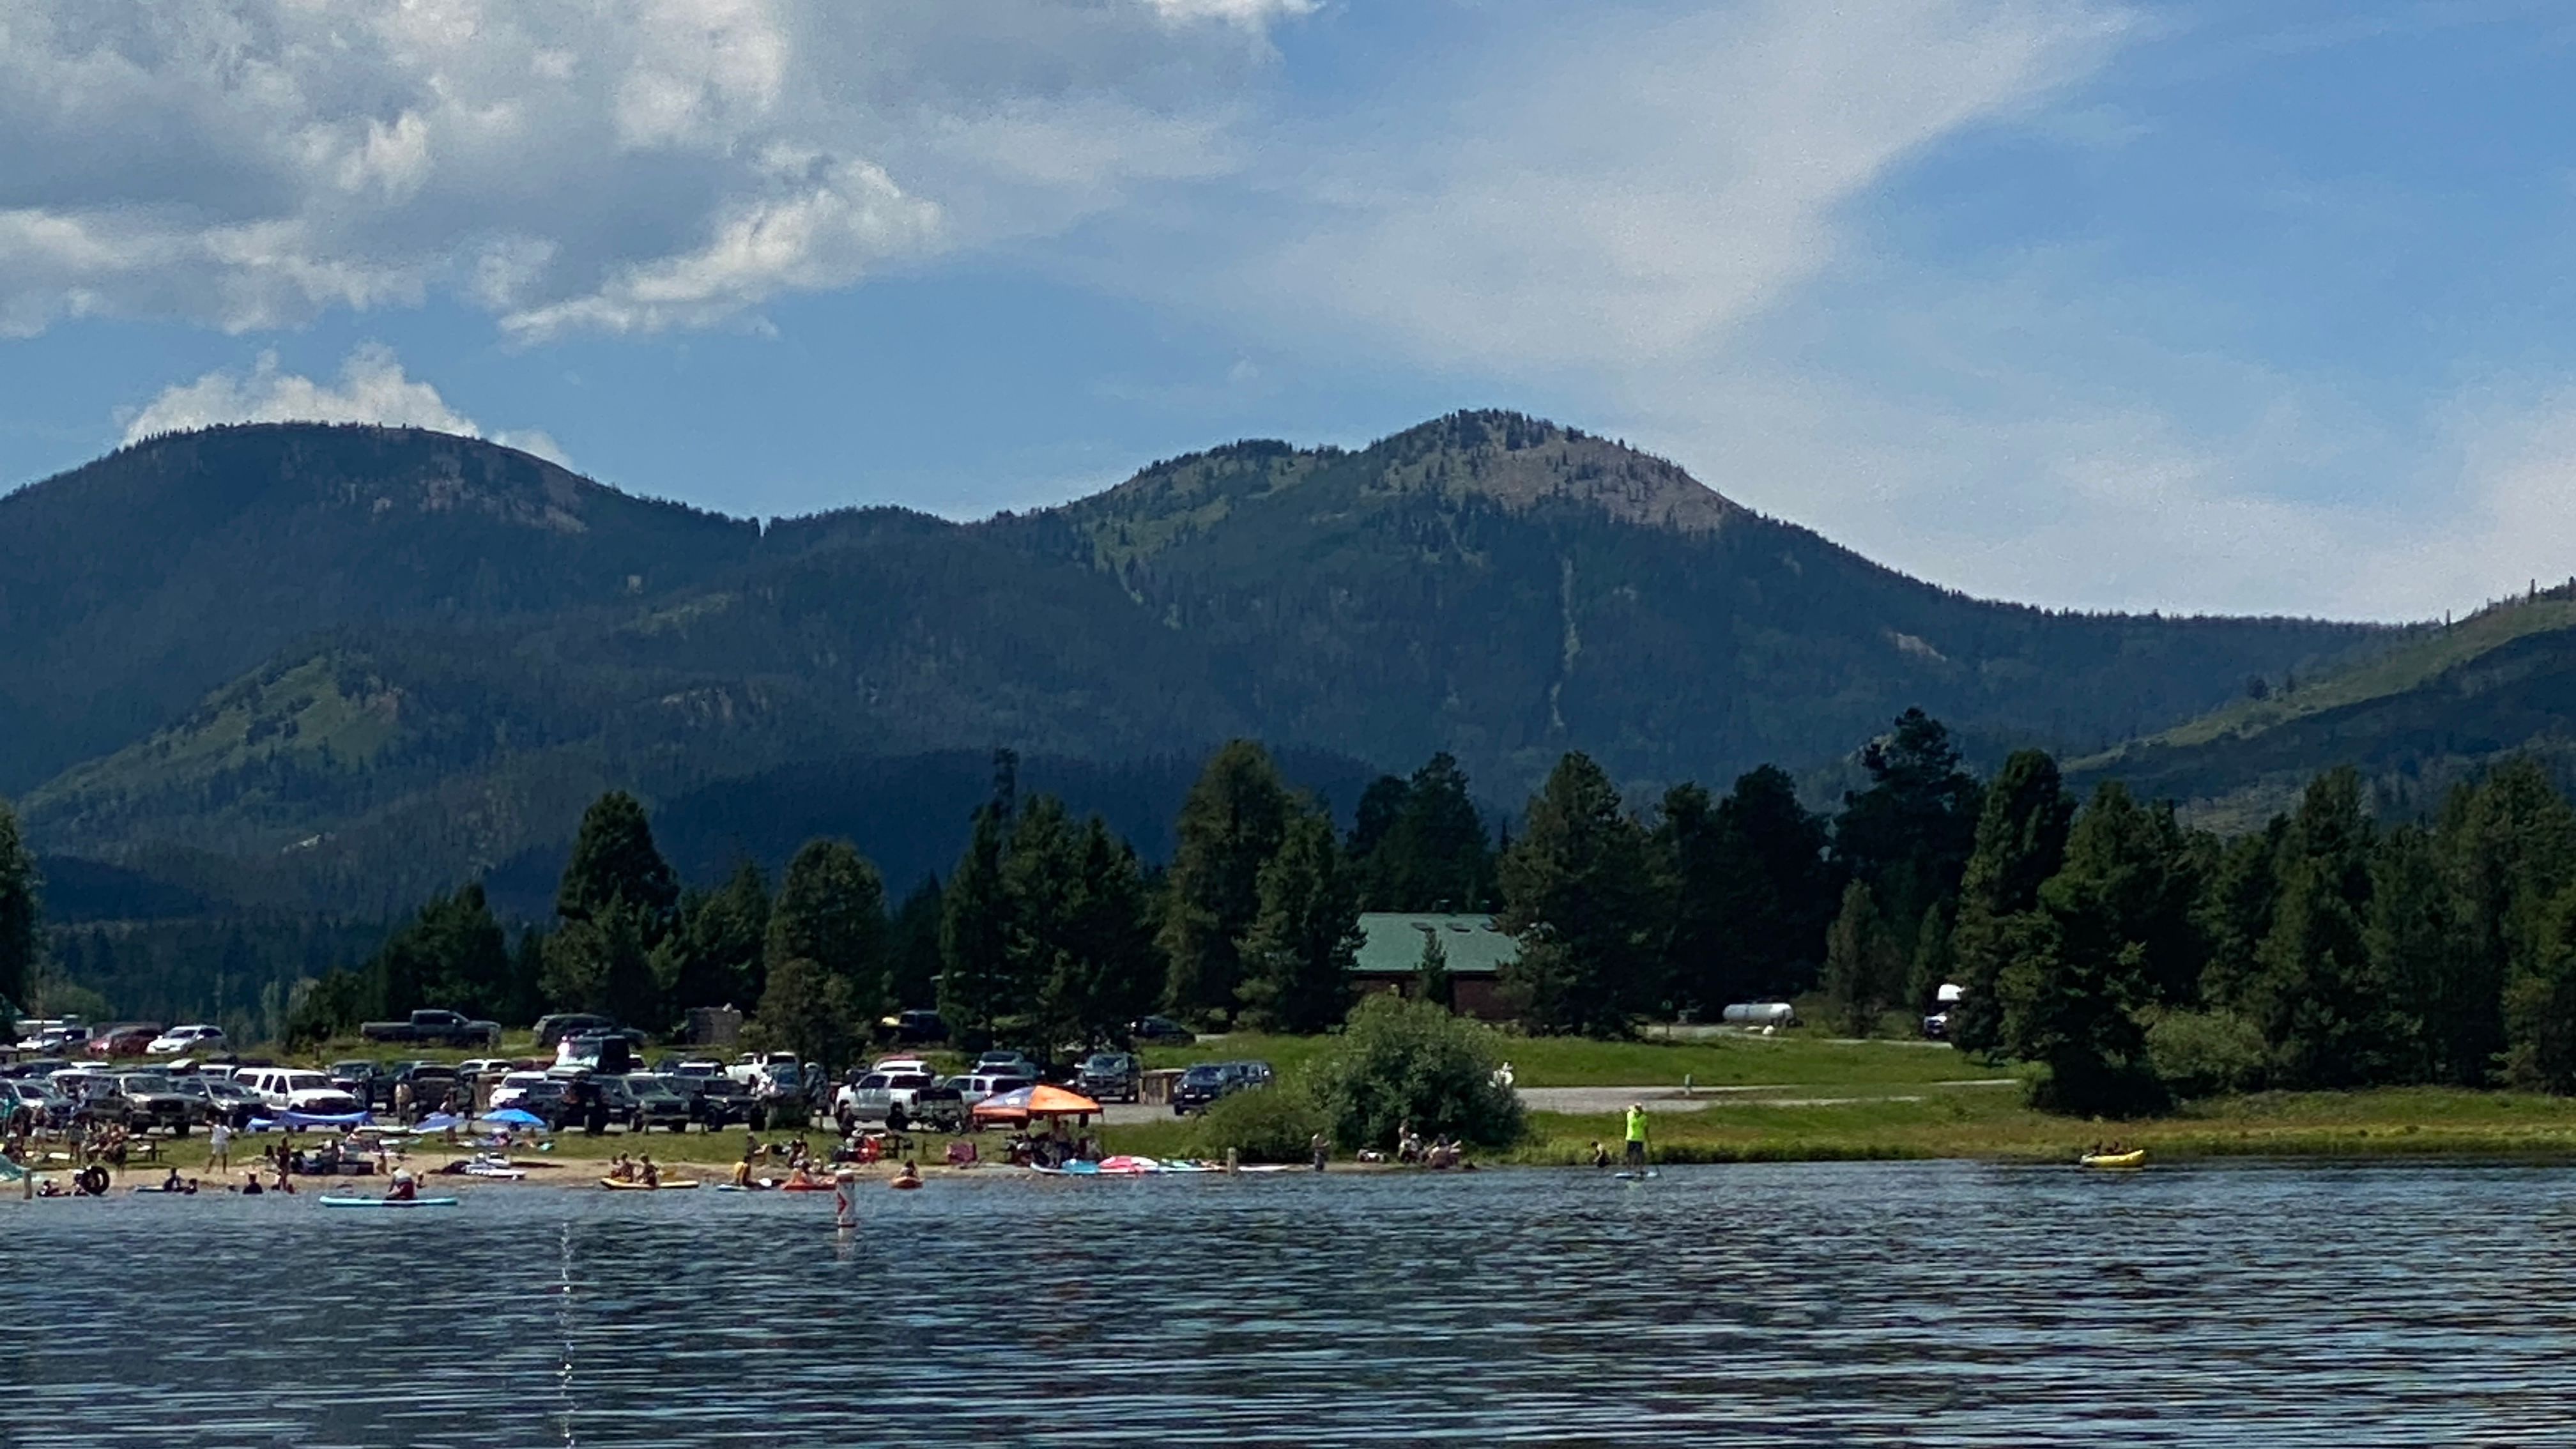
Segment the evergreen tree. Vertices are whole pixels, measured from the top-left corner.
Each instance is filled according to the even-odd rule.
[[[995,794],[975,812],[969,844],[944,889],[941,903],[939,1009],[957,1045],[978,1052],[992,1045],[997,1024],[1019,995],[1013,978],[1009,902],[1003,879],[1007,840],[1016,807],[1015,774],[998,778]]]
[[[1319,812],[1301,815],[1290,823],[1279,850],[1264,867],[1259,878],[1259,912],[1240,946],[1245,973],[1241,990],[1244,1021],[1257,1029],[1298,1034],[1318,1033],[1344,1019],[1353,998],[1349,974],[1361,942],[1357,892],[1337,848],[1330,819]]]
[[[2257,975],[2249,986],[2249,1012],[2272,1050],[2272,1079],[2291,1089],[2350,1086],[2379,1079],[2403,1053],[2385,982],[2379,978],[2367,941],[2372,830],[2361,802],[2358,774],[2343,766],[2311,782],[2285,836],[2272,928],[2256,955]]]
[[[2481,785],[2455,793],[2445,813],[2437,845],[2451,888],[2453,930],[2445,980],[2431,999],[2427,1027],[2438,1041],[2445,1080],[2480,1083],[2489,1077],[2495,1059],[2513,1046],[2505,1018],[2505,997],[2519,982],[2548,976],[2557,901],[2576,880],[2576,813],[2537,764],[2524,758],[2499,766]],[[2525,1027],[2538,1025],[2529,1008],[2541,998],[2525,987],[2517,1017]]]
[[[763,992],[772,900],[765,875],[756,862],[745,859],[717,890],[685,899],[682,912],[685,927],[679,935],[680,952],[668,986],[674,1005],[680,1008],[727,1006],[747,1009]]]
[[[38,875],[34,859],[23,843],[16,817],[5,801],[0,801],[0,1029],[6,1029],[6,1040],[16,1040],[12,1012],[27,1005],[35,974],[40,938],[41,906]]]
[[[1375,894],[1376,910],[1473,912],[1488,908],[1493,890],[1493,854],[1488,832],[1469,792],[1468,779],[1450,754],[1436,754],[1405,783],[1398,809],[1371,850],[1364,868]]]
[[[1825,820],[1799,803],[1793,778],[1784,771],[1768,764],[1739,776],[1716,807],[1724,850],[1716,877],[1681,887],[1708,890],[1720,903],[1717,914],[1727,925],[1719,970],[1703,1005],[1715,1010],[1730,1001],[1791,997],[1807,989],[1819,972],[1826,928],[1838,913],[1842,886],[1827,855],[1829,839]]]
[[[1453,1010],[1455,1006],[1454,980],[1448,970],[1446,951],[1437,929],[1423,931],[1424,940],[1417,967],[1411,995],[1415,999]]]
[[[1728,910],[1759,887],[1746,879],[1746,851],[1721,822],[1715,804],[1702,786],[1686,782],[1666,790],[1650,842],[1654,863],[1669,912],[1664,928],[1665,958],[1660,973],[1673,1007],[1713,1012],[1734,999],[1745,976],[1741,921]]]
[[[2117,780],[2100,785],[2067,836],[2064,852],[2065,901],[2081,901],[2081,909],[2060,908],[2058,913],[2070,950],[2115,954],[2133,944],[2140,952],[2148,998],[2176,1008],[2195,1004],[2208,953],[2193,915],[2201,889],[2190,846],[2169,804],[2141,807]]]
[[[2485,1082],[2494,1053],[2501,1048],[2501,985],[2491,982],[2483,1004],[2462,1000],[2456,994],[2463,983],[2456,916],[2433,839],[2419,827],[2403,826],[2382,837],[2371,861],[2372,889],[2366,940],[2376,979],[2387,984],[2397,1005],[2407,1051],[2395,1074],[2406,1079],[2474,1086]],[[2493,1018],[2497,1025],[2490,1040],[2468,1061],[2457,1055],[2466,1040],[2483,1034],[2473,1017]]]
[[[1376,778],[1364,789],[1357,806],[1353,830],[1347,843],[1347,855],[1362,878],[1367,910],[1400,909],[1387,904],[1388,893],[1379,877],[1381,863],[1377,853],[1403,812],[1410,791],[1406,779],[1389,773]]]
[[[1878,910],[1872,891],[1864,882],[1854,881],[1847,884],[1840,913],[1828,931],[1822,982],[1838,1029],[1850,1037],[1873,1036],[1879,1017],[1902,984],[1904,956]]]
[[[941,971],[940,934],[943,911],[943,890],[937,876],[926,877],[907,895],[896,909],[889,932],[889,993],[897,1009],[919,1008],[935,1001]]]
[[[1214,753],[1189,794],[1178,820],[1161,941],[1170,963],[1166,998],[1174,1011],[1204,1021],[1234,1006],[1242,973],[1238,943],[1250,929],[1259,910],[1258,875],[1283,838],[1294,805],[1267,753],[1252,741],[1235,740]]]
[[[548,1009],[545,983],[548,934],[540,927],[530,926],[522,930],[513,950],[502,1007],[494,1013],[495,1019],[505,1026],[522,1027],[530,1025]]]
[[[667,931],[680,893],[676,877],[654,843],[647,816],[640,802],[622,790],[603,795],[586,810],[569,860],[559,884],[556,906],[558,916],[566,922],[587,921],[612,898],[623,900],[629,909],[642,911],[649,941],[658,941]]]
[[[2015,913],[2002,921],[2000,953],[2007,963],[1996,987],[2002,1008],[2001,1046],[2006,1054],[2045,1068],[2031,1088],[2034,1106],[2071,1115],[2125,1117],[2161,1110],[2169,1100],[2147,1057],[2146,1035],[2137,1012],[2148,1000],[2143,952],[2133,944],[2107,955],[2096,949],[2067,951],[2061,921],[2092,909],[2089,903],[2062,891],[2053,880],[2047,893],[2048,909]]]
[[[2289,827],[2288,816],[2274,816],[2264,831],[2221,844],[2214,836],[2195,841],[2195,853],[2206,863],[2199,872],[2203,884],[2194,913],[2199,935],[2209,951],[2199,994],[2207,1002],[2250,1014],[2255,979],[2260,975],[2258,953],[2271,932],[2280,884],[2281,858]]]
[[[790,1051],[823,1072],[852,1060],[862,1025],[845,976],[809,958],[791,956],[772,961],[754,1020],[752,1039],[773,1049]]]
[[[1865,747],[1861,762],[1873,781],[1869,789],[1849,795],[1835,831],[1835,853],[1854,876],[1870,884],[1884,918],[1908,933],[1931,905],[1956,893],[1976,840],[1983,798],[1975,779],[1960,768],[1960,755],[1946,728],[1917,707],[1896,718],[1891,733]]]
[[[1562,758],[1526,811],[1523,832],[1502,859],[1500,875],[1504,906],[1497,926],[1520,941],[1519,957],[1505,969],[1503,983],[1529,1030],[1618,1037],[1631,1031],[1636,1013],[1653,998],[1661,955],[1658,930],[1663,912],[1645,832],[1623,812],[1616,787],[1587,755],[1572,751]]]
[[[545,941],[544,991],[553,1009],[604,1014],[624,1024],[659,1030],[669,1024],[653,966],[654,929],[664,918],[651,907],[631,905],[614,895],[587,907],[585,917],[570,922]]]
[[[850,1009],[871,1017],[881,1010],[887,994],[885,948],[886,926],[883,884],[876,867],[846,841],[819,839],[807,842],[791,860],[769,913],[764,958],[771,967],[790,959],[809,960],[840,980]]]
[[[430,901],[388,939],[365,969],[372,982],[368,993],[375,1008],[396,1016],[431,1005],[456,1010],[469,1015],[497,1015],[511,1004],[512,965],[505,933],[490,911],[483,887],[476,882]]]
[[[2039,750],[2021,750],[2009,757],[1986,791],[1975,823],[1972,850],[1963,868],[1956,925],[1947,946],[1962,987],[1962,998],[1950,1015],[1950,1038],[1961,1051],[1994,1051],[2003,1044],[2002,1007],[1999,984],[2017,946],[2033,937],[2013,919],[2037,909],[2040,888],[2063,864],[2073,807],[2053,758]]]

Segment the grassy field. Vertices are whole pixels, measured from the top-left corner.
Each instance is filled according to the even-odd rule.
[[[1506,1051],[1522,1088],[1633,1087],[1649,1099],[1656,1159],[1667,1162],[1937,1158],[2067,1161],[2098,1142],[2144,1146],[2163,1160],[2251,1155],[2576,1156],[2576,1101],[2531,1095],[2420,1088],[2348,1093],[2268,1094],[2196,1105],[2170,1117],[2137,1123],[2097,1123],[2031,1111],[2008,1073],[1944,1047],[1903,1040],[1849,1041],[1799,1031],[1769,1038],[1741,1034],[1677,1043],[1511,1038]],[[714,1134],[562,1135],[549,1156],[566,1164],[644,1149],[663,1162],[721,1172],[740,1156],[744,1134],[730,1130]],[[1292,1082],[1332,1049],[1335,1040],[1234,1034],[1145,1052],[1150,1067],[1244,1058],[1267,1060]],[[1616,1149],[1622,1126],[1616,1115],[1533,1111],[1530,1138],[1499,1160],[1534,1165],[1582,1162],[1596,1139]],[[1156,1119],[1098,1129],[1108,1150],[1156,1156],[1220,1156],[1224,1149],[1198,1120]],[[914,1153],[925,1165],[942,1161],[949,1138],[924,1134]],[[506,1042],[503,1055],[528,1055],[533,1046],[522,1037]],[[1001,1133],[974,1138],[987,1156],[999,1150]],[[1669,1099],[1687,1080],[1700,1091],[1692,1102]],[[191,1162],[201,1149],[192,1143],[176,1150]]]
[[[1857,1088],[1893,1088],[1994,1077],[1997,1072],[1942,1045],[1901,1039],[1854,1041],[1795,1031],[1774,1037],[1735,1033],[1692,1042],[1604,1042],[1573,1038],[1509,1038],[1503,1050],[1520,1087],[1641,1086],[1682,1087],[1686,1079],[1699,1087],[1798,1086]],[[1274,1037],[1242,1033],[1204,1038],[1192,1046],[1150,1048],[1144,1053],[1148,1067],[1174,1067],[1207,1060],[1255,1059],[1268,1061],[1284,1075],[1297,1075],[1333,1048],[1333,1037]]]

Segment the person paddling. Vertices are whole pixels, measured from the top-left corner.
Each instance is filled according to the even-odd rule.
[[[1628,1169],[1643,1171],[1646,1167],[1648,1151],[1648,1124],[1646,1110],[1641,1102],[1632,1102],[1626,1111],[1626,1127],[1625,1159]]]

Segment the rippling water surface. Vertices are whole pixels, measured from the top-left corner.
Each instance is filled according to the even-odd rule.
[[[451,1212],[324,1212],[310,1196],[0,1203],[10,1265],[0,1289],[0,1442],[52,1445],[522,1445],[1346,1443],[2363,1445],[2576,1443],[2576,1320],[2567,1290],[2576,1171],[2512,1167],[2245,1167],[2106,1175],[1946,1164],[1682,1169],[1634,1186],[1578,1173],[937,1182],[919,1194],[870,1193],[867,1227],[846,1241],[830,1230],[829,1197],[485,1191]]]

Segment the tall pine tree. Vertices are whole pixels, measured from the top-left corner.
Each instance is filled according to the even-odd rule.
[[[1301,815],[1290,824],[1279,850],[1264,867],[1259,878],[1259,911],[1241,946],[1245,972],[1242,988],[1243,1019],[1256,1029],[1301,1034],[1317,1033],[1342,1021],[1353,999],[1349,974],[1361,942],[1358,893],[1340,854],[1330,819],[1319,812]]]
[[[1527,809],[1523,831],[1501,860],[1500,877],[1504,906],[1497,925],[1519,940],[1519,957],[1504,970],[1502,984],[1529,1030],[1616,1037],[1631,1032],[1636,1015],[1655,998],[1662,953],[1658,932],[1664,913],[1644,829],[1624,813],[1618,792],[1596,763],[1578,751],[1563,756]]]
[[[764,955],[771,969],[788,960],[809,960],[840,981],[851,1009],[871,1018],[883,1009],[887,996],[885,949],[886,925],[883,883],[877,868],[846,841],[820,839],[807,842],[792,858],[769,913]]]
[[[2016,952],[2035,937],[2013,918],[2035,911],[2041,886],[2062,866],[2074,804],[2065,793],[2056,761],[2042,750],[2021,750],[2009,757],[1988,787],[1975,824],[1972,850],[1964,867],[1956,921],[1947,948],[1964,994],[1950,1016],[1950,1040],[1963,1051],[1995,1051],[2003,1045],[2003,1005],[1999,985]]]
[[[1186,799],[1177,823],[1176,845],[1168,876],[1162,943],[1169,959],[1167,998],[1174,1011],[1205,1021],[1234,1007],[1242,974],[1238,944],[1259,914],[1259,872],[1280,847],[1294,803],[1265,750],[1253,742],[1236,739],[1212,755]]]
[[[40,906],[38,878],[34,859],[23,843],[16,817],[5,801],[0,801],[0,1029],[14,1026],[10,1013],[26,1004],[34,976],[39,940]]]

